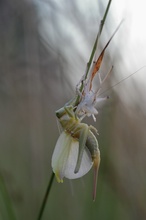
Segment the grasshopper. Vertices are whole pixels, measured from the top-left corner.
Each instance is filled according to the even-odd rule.
[[[97,133],[97,130],[93,126],[89,126],[86,124],[81,122],[79,118],[76,115],[73,109],[73,105],[68,105],[55,112],[63,129],[63,131],[58,139],[52,159],[52,166],[58,182],[63,182],[63,176],[69,179],[73,179],[81,177],[87,173],[94,165],[94,189],[93,198],[95,201],[96,189],[96,181],[98,173],[98,170],[100,162],[100,152],[98,146],[98,142],[93,132],[93,131]]]
[[[56,115],[61,125],[63,130],[58,139],[53,153],[52,160],[52,168],[58,182],[63,182],[63,178],[74,179],[79,178],[86,174],[90,170],[93,165],[94,171],[93,200],[95,200],[96,194],[96,185],[100,160],[100,152],[97,139],[93,132],[97,134],[97,130],[93,126],[89,126],[85,123],[80,122],[86,116],[92,116],[95,122],[96,119],[95,116],[98,113],[95,107],[99,101],[105,100],[105,98],[100,98],[98,97],[102,84],[103,84],[112,70],[112,68],[102,81],[98,71],[101,65],[103,59],[104,53],[107,47],[115,34],[119,28],[121,24],[121,22],[115,31],[105,46],[96,62],[95,61],[88,78],[84,75],[76,87],[77,96],[70,101],[61,108],[56,111]],[[96,92],[93,92],[92,87],[92,83],[94,76],[98,73],[100,85]],[[76,102],[78,96],[79,98],[79,103]],[[81,85],[83,85],[83,89],[80,91]]]

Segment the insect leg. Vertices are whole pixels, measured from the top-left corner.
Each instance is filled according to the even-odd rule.
[[[84,150],[85,149],[85,145],[89,131],[89,129],[88,125],[84,124],[82,128],[79,129],[81,129],[79,135],[79,151],[76,165],[74,173],[78,173],[78,171],[79,171],[82,159]]]
[[[86,145],[91,154],[93,162],[94,168],[94,174],[93,189],[93,201],[95,201],[96,195],[97,181],[98,173],[100,162],[100,152],[98,147],[98,143],[96,138],[94,134],[90,131],[89,131],[86,143]]]

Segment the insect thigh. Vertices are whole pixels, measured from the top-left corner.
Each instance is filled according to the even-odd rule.
[[[89,131],[89,126],[83,123],[79,123],[76,128],[77,129],[77,133],[76,135],[78,136],[79,144],[79,150],[77,162],[75,169],[75,171],[73,172],[78,173],[79,170],[81,165],[83,154],[85,149],[85,145],[87,140],[87,138]]]
[[[92,132],[92,131],[89,130],[88,137],[87,135],[86,145],[91,154],[91,155],[93,159],[97,156],[96,155],[100,154],[99,147],[98,146],[98,142],[95,136]]]
[[[87,138],[86,145],[88,149],[90,152],[93,162],[94,170],[94,174],[93,189],[93,199],[95,202],[96,194],[97,183],[98,171],[100,163],[100,152],[98,146],[98,142],[94,134],[93,134],[90,130]]]

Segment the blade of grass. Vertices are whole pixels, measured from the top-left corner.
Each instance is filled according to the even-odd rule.
[[[39,213],[37,220],[41,220],[45,207],[47,200],[49,196],[50,191],[51,189],[55,174],[52,172],[50,180],[46,191],[43,199],[41,207]]]
[[[15,216],[11,200],[8,192],[6,186],[5,182],[1,174],[0,176],[0,193],[4,203],[7,214],[9,220],[16,220],[16,216]]]
[[[92,73],[91,78],[90,87],[91,89],[92,85],[91,87],[92,81],[95,75],[98,71],[101,65],[103,59],[104,53],[109,44],[116,33],[120,27],[124,20],[122,20],[112,35],[102,51],[100,55],[95,63]]]
[[[89,60],[89,61],[87,65],[88,66],[87,68],[86,75],[86,79],[87,77],[88,73],[93,60],[94,54],[95,54],[98,43],[99,38],[102,32],[103,27],[105,23],[106,19],[109,9],[110,5],[112,0],[109,0],[107,7],[102,20],[101,19],[99,30],[97,34],[97,36],[94,44],[93,47]]]
[[[93,48],[88,62],[87,65],[85,76],[85,80],[87,78],[89,71],[90,68],[93,60],[94,54],[95,54],[98,43],[99,38],[102,32],[103,27],[105,23],[107,16],[110,6],[112,0],[109,0],[108,4],[106,8],[106,10],[104,14],[103,19],[101,20],[99,29],[96,37],[95,42],[93,46]],[[75,103],[75,106],[78,104],[79,100],[80,97],[78,95]],[[80,88],[80,92],[82,92],[83,88],[83,83],[82,83]]]

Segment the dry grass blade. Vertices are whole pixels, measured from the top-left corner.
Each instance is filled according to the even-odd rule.
[[[92,70],[90,85],[90,90],[92,87],[92,83],[93,79],[100,68],[103,58],[104,54],[105,51],[112,39],[120,27],[123,22],[123,20],[122,20],[116,29],[107,43],[101,53],[94,65],[93,72]]]

